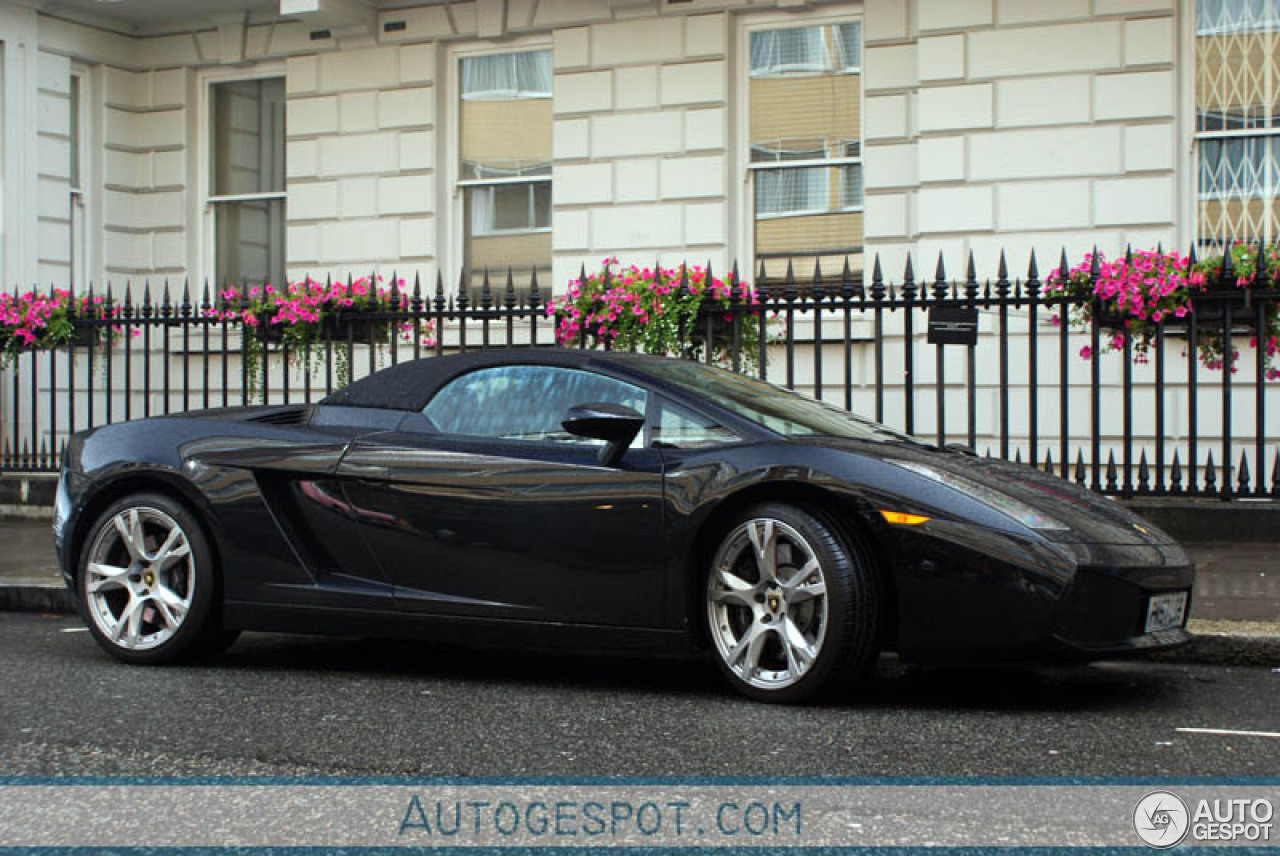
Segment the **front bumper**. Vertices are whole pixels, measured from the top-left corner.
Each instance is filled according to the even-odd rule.
[[[1188,561],[1177,566],[1163,565],[1144,567],[1088,566],[1079,568],[1061,603],[1050,646],[1061,654],[1084,659],[1119,656],[1175,647],[1191,641],[1186,625],[1193,599],[1194,566]],[[1181,626],[1150,632],[1144,630],[1151,596],[1186,591],[1188,596]]]
[[[55,499],[52,526],[52,532],[55,549],[61,574],[65,583],[74,594],[75,590],[74,579],[76,559],[74,552],[77,532],[76,523],[79,518],[77,500],[83,494],[89,480],[84,475],[63,469],[60,476]]]

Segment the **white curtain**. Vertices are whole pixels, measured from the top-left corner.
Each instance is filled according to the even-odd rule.
[[[464,57],[461,62],[462,84],[462,96],[463,100],[534,98],[550,98],[552,93],[552,52],[543,50],[472,57]]]
[[[830,67],[827,56],[823,27],[813,27],[781,29],[755,32],[751,33],[751,62],[750,73],[752,77],[770,76],[788,72],[820,72]]]
[[[835,66],[838,71],[852,71],[860,69],[861,63],[861,26],[859,22],[836,25],[833,42],[837,53]]]
[[[821,212],[829,210],[829,167],[810,167],[805,168],[763,169],[755,171],[755,210],[757,216],[769,216]]]
[[[1201,139],[1200,144],[1200,193],[1203,197],[1219,199],[1270,199],[1280,192],[1280,136]]]
[[[1197,34],[1202,35],[1226,34],[1246,32],[1272,31],[1280,28],[1280,0],[1197,0]]]

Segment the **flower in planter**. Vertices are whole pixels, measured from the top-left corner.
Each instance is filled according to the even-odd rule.
[[[555,334],[558,345],[603,345],[619,350],[702,358],[710,346],[713,363],[732,365],[735,328],[741,364],[755,368],[759,355],[759,299],[749,283],[716,277],[700,266],[673,268],[642,268],[635,264],[619,270],[617,258],[604,258],[600,271],[570,281],[566,293],[549,301],[545,313],[556,320]],[[708,342],[708,319],[711,328]]]
[[[54,289],[46,294],[30,291],[19,295],[0,292],[0,369],[9,366],[21,353],[47,350],[74,345],[82,341],[80,323],[96,319],[119,318],[124,309],[117,305],[107,309],[101,296],[81,296],[77,298],[65,289]],[[124,335],[124,327],[116,323],[87,327],[97,342],[107,346]],[[135,328],[131,335],[139,335]]]
[[[310,372],[314,346],[327,341],[338,343],[336,364],[339,383],[344,384],[350,381],[350,355],[347,344],[373,341],[380,347],[387,342],[394,326],[394,334],[403,342],[412,343],[415,336],[415,321],[385,317],[408,311],[410,297],[403,291],[404,280],[397,280],[395,293],[383,283],[382,277],[364,277],[346,282],[321,282],[309,276],[303,280],[289,283],[282,289],[272,285],[247,287],[229,286],[219,293],[219,307],[208,309],[208,315],[215,319],[240,323],[256,333],[242,337],[245,359],[260,367],[263,346],[276,343],[288,350],[290,361]],[[416,325],[422,346],[434,347],[434,324],[424,318]],[[250,372],[250,385],[256,386],[256,373]]]
[[[1068,308],[1069,324],[1088,329],[1096,312],[1098,325],[1113,332],[1104,350],[1123,351],[1127,330],[1136,362],[1145,362],[1159,326],[1183,325],[1196,310],[1192,299],[1213,291],[1221,291],[1223,256],[1209,257],[1193,265],[1189,258],[1175,253],[1141,250],[1110,262],[1099,252],[1096,261],[1099,276],[1093,280],[1094,254],[1086,253],[1081,263],[1069,269],[1051,271],[1044,295],[1080,300],[1080,304]],[[1202,304],[1198,314],[1204,316],[1196,344],[1201,362],[1208,369],[1219,369],[1226,365],[1234,372],[1238,351],[1224,360],[1222,328],[1213,326],[1212,306]],[[1236,275],[1227,285],[1232,289],[1250,289],[1255,282],[1257,254],[1241,243],[1231,249]],[[1262,340],[1266,349],[1264,374],[1268,380],[1280,379],[1280,372],[1273,367],[1280,327],[1274,302],[1266,310]],[[1271,272],[1280,267],[1276,246],[1263,251]],[[1253,316],[1234,319],[1242,326],[1257,325]],[[1087,346],[1079,354],[1086,360],[1096,355]],[[1255,330],[1251,342],[1256,348],[1259,334]]]

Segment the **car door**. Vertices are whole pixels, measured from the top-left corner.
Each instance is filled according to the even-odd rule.
[[[340,466],[349,502],[368,511],[366,537],[394,586],[399,606],[409,612],[639,627],[660,626],[665,585],[661,453],[634,443],[614,468],[598,463],[601,444],[567,434],[559,423],[570,406],[604,401],[644,411],[650,394],[643,388],[593,372],[556,366],[519,365],[482,368],[455,379],[433,396],[420,417],[407,419],[399,430],[366,437],[355,443]]]

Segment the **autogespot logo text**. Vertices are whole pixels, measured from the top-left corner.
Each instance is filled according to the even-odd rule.
[[[1189,826],[1189,814],[1186,804],[1176,795],[1162,791],[1155,791],[1143,797],[1135,807],[1133,820],[1135,830],[1143,842],[1149,846],[1160,849],[1169,848],[1179,844],[1187,834]]]

